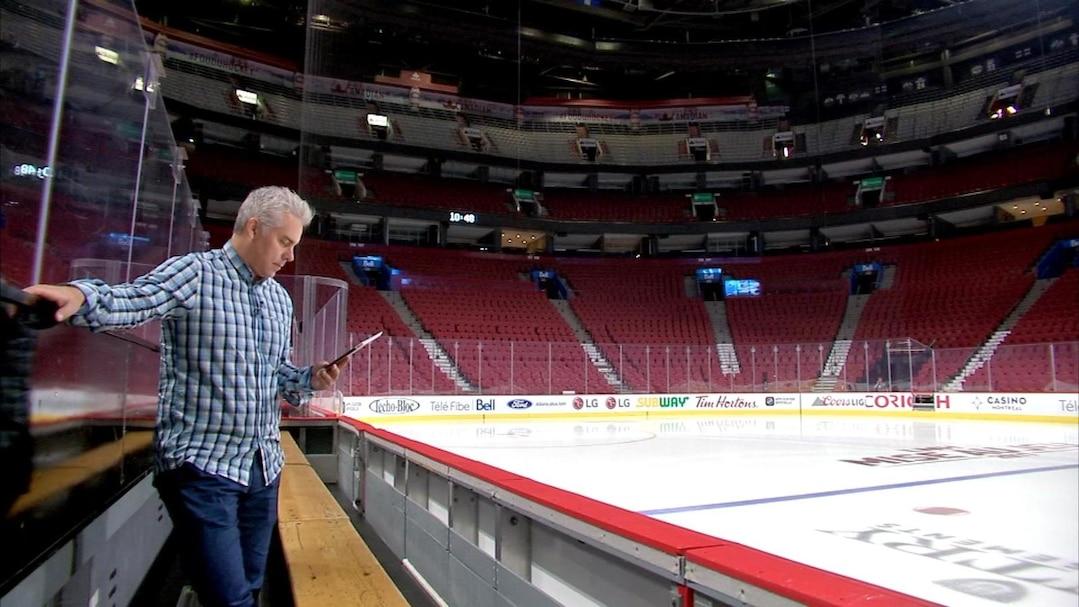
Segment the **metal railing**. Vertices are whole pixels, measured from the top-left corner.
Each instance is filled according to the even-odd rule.
[[[701,344],[595,344],[593,348],[574,342],[534,342],[437,339],[437,346],[411,337],[384,337],[351,359],[338,386],[345,395],[480,394],[581,394],[711,392],[935,392],[948,391],[1073,392],[1079,389],[1079,342],[1004,345],[987,354],[977,347],[934,348],[909,338],[871,341],[734,345],[733,349]],[[366,335],[352,333],[347,340],[354,344]],[[454,370],[465,382],[451,380]]]

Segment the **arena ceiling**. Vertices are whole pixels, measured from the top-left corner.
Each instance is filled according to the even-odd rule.
[[[1075,15],[1074,0],[663,0],[312,0],[310,5],[292,0],[191,0],[180,5],[164,0],[135,0],[140,14],[183,30],[280,56],[311,72],[355,80],[371,80],[378,74],[395,75],[398,70],[422,70],[433,74],[438,81],[459,86],[463,95],[509,102],[545,97],[629,99],[705,97],[753,94],[760,100],[811,85],[815,63],[849,64],[851,72],[870,73],[889,69],[888,65],[938,60],[942,49],[969,40],[997,36],[1062,15]]]
[[[400,14],[411,14],[421,22],[434,14],[453,15],[467,24],[510,25],[520,21],[523,25],[555,33],[596,40],[652,41],[676,44],[691,41],[737,40],[758,37],[771,38],[805,34],[812,28],[816,34],[859,27],[872,23],[884,23],[965,2],[967,0],[532,0],[510,1],[488,0],[411,0],[406,2],[378,0],[312,0],[311,14],[328,14],[350,24],[375,21],[391,7],[397,7]],[[135,0],[141,14],[156,19],[167,15],[180,27],[182,22],[240,40],[258,32],[281,32],[281,27],[291,27],[298,35],[309,11],[308,3],[294,0],[192,0],[180,6],[166,0]]]

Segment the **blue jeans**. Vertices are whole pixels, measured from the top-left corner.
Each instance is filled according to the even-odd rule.
[[[185,572],[189,577],[203,607],[252,607],[263,583],[271,535],[277,519],[279,478],[266,485],[260,456],[255,456],[248,488],[227,479],[203,472],[190,464],[158,474],[155,483],[173,522]]]

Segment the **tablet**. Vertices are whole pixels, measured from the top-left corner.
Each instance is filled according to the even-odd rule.
[[[347,350],[325,366],[339,365],[356,352],[364,348],[372,343],[377,339],[383,335],[383,331],[379,331]]]

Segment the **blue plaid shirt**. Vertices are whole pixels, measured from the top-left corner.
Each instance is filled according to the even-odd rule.
[[[155,442],[157,470],[172,470],[188,462],[203,471],[247,486],[254,456],[261,453],[266,481],[273,481],[282,470],[279,394],[294,405],[304,404],[311,396],[311,367],[300,369],[290,363],[293,304],[287,291],[273,279],[258,280],[229,242],[223,248],[171,258],[147,274],[128,284],[110,286],[99,280],[78,280],[71,283],[86,295],[86,303],[70,322],[96,331],[135,326],[154,319],[162,319],[160,383]]]

